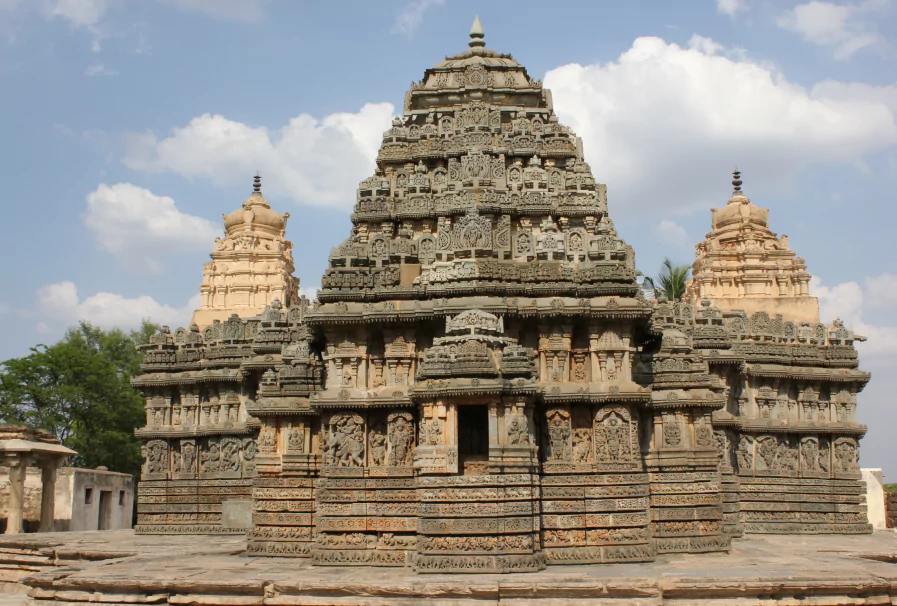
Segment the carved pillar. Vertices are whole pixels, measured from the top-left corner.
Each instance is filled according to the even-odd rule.
[[[18,534],[23,532],[24,483],[28,462],[24,455],[14,455],[6,462],[10,469],[9,473],[10,493],[7,520],[7,525],[5,534]]]

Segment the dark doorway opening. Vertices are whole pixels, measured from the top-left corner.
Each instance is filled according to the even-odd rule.
[[[104,491],[106,490],[100,492],[98,519],[98,530],[105,530],[111,528],[112,506],[112,491]]]
[[[458,436],[459,454],[462,460],[466,459],[471,460],[475,458],[488,458],[489,447],[488,414],[487,405],[463,405],[458,407]]]

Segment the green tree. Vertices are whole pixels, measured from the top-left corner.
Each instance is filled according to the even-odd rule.
[[[669,300],[679,300],[684,296],[691,268],[690,266],[674,264],[669,258],[665,258],[660,270],[656,278],[646,276],[643,281],[643,288],[656,299],[663,295]]]
[[[113,471],[140,474],[140,446],[132,431],[143,423],[144,415],[143,397],[130,384],[130,378],[138,373],[142,357],[136,347],[145,344],[158,327],[145,320],[140,329],[129,334],[119,330],[106,331],[84,322],[69,330],[61,341],[51,346],[36,345],[28,356],[8,360],[0,365],[0,419],[7,423],[20,423],[46,430],[57,436],[64,445],[79,452],[73,464],[90,468],[103,465]]]

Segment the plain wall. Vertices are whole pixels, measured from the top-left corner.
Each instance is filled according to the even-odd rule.
[[[70,478],[66,478],[70,486],[71,504],[71,515],[67,530],[75,531],[88,530],[98,530],[101,495],[101,491],[109,491],[111,501],[109,523],[106,529],[130,529],[133,523],[134,477],[130,475],[106,471],[69,468],[65,471],[70,472]],[[90,504],[85,501],[87,489],[91,490]],[[123,500],[120,495],[123,491]]]

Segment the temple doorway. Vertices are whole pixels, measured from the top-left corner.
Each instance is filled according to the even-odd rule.
[[[487,405],[460,405],[458,409],[458,433],[459,460],[463,475],[479,475],[484,473],[488,463],[489,445],[488,410]]]

